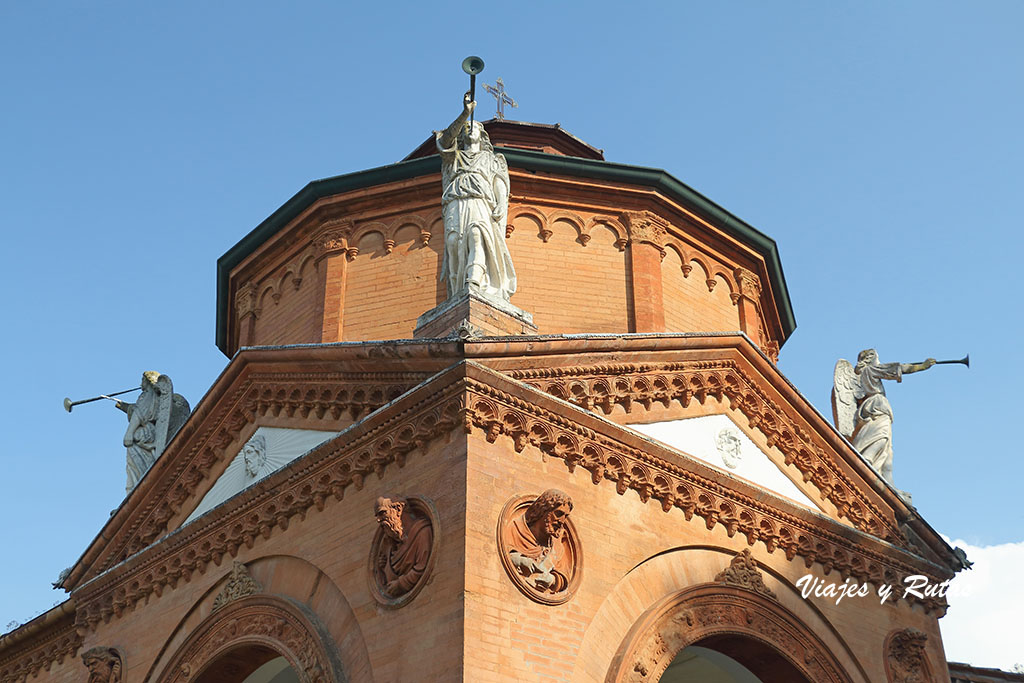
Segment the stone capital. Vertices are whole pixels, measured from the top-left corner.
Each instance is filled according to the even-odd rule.
[[[627,212],[622,215],[623,222],[626,226],[631,242],[649,244],[659,250],[663,258],[666,253],[664,247],[668,240],[667,223],[663,218],[649,211]]]
[[[354,227],[353,223],[347,219],[334,219],[324,223],[320,230],[313,239],[314,257],[318,261],[325,257],[335,254],[348,251],[349,247],[348,241],[352,234]]]
[[[239,320],[243,320],[250,315],[258,319],[260,312],[258,305],[258,293],[257,286],[254,282],[250,281],[241,286],[237,292],[235,298],[235,303],[236,315]]]
[[[738,287],[738,292],[740,296],[748,298],[756,302],[760,300],[762,291],[760,279],[755,273],[747,269],[740,267],[734,268],[734,274]]]

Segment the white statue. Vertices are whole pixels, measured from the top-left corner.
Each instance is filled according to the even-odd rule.
[[[441,156],[443,191],[442,199],[445,239],[441,279],[447,283],[449,300],[470,290],[483,297],[508,302],[516,289],[516,275],[505,240],[505,229],[508,209],[509,179],[507,164],[503,155],[496,153],[481,122],[466,123],[476,104],[466,92],[463,112],[446,130],[435,132],[437,147]]]
[[[188,402],[180,395],[174,393],[170,378],[155,371],[143,372],[141,384],[142,393],[133,405],[117,399],[115,406],[127,414],[129,422],[123,441],[127,451],[127,476],[126,491],[130,492],[137,484],[161,454],[169,441],[187,419],[190,412]]]
[[[875,349],[867,349],[860,352],[855,368],[846,359],[840,359],[835,366],[832,400],[834,420],[839,432],[850,439],[852,444],[865,459],[888,483],[893,484],[892,469],[893,464],[892,431],[893,413],[884,391],[882,380],[902,381],[902,375],[921,371],[932,367],[936,362],[932,357],[921,363],[908,364],[892,363],[879,363]]]

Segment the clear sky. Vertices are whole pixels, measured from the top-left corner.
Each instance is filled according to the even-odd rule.
[[[61,401],[137,386],[142,370],[160,369],[195,406],[227,361],[214,345],[215,259],[310,180],[396,162],[457,114],[467,80],[458,65],[470,53],[486,59],[485,83],[501,76],[520,106],[508,118],[561,125],[617,162],[663,168],[777,240],[799,326],[781,353],[781,371],[827,416],[834,361],[874,345],[884,362],[972,356],[972,369],[942,365],[888,390],[895,412],[895,477],[936,530],[979,548],[1024,542],[1017,392],[1024,380],[1017,354],[1024,329],[1018,269],[1022,239],[1024,4],[1018,2],[734,2],[424,3],[94,2],[0,3],[0,271],[4,276],[2,401],[0,623],[24,622],[63,598],[48,586],[85,548],[124,495],[124,415],[104,403],[64,412]],[[980,623],[976,640],[945,644],[951,658],[1007,667],[1015,660],[981,651]],[[494,105],[480,92],[479,119],[491,116]],[[593,292],[566,293],[568,306]]]

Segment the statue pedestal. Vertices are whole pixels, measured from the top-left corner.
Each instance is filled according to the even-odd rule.
[[[533,324],[532,315],[506,302],[482,297],[474,292],[468,292],[449,300],[418,317],[414,338],[476,337],[491,336],[531,335],[537,333],[537,327]]]

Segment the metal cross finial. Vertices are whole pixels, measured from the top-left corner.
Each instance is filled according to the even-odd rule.
[[[507,104],[513,108],[518,108],[517,104],[505,91],[505,86],[500,76],[496,81],[497,87],[484,83],[484,87],[487,92],[496,98],[497,102],[497,112],[496,116],[498,120],[504,120],[504,105]]]

